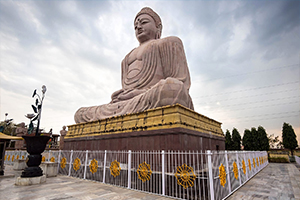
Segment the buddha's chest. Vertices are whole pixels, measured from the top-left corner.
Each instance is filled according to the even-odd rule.
[[[146,49],[148,45],[143,45],[135,49],[129,54],[128,61],[128,65],[127,78],[133,78],[138,74],[139,74],[142,69],[143,63],[142,59],[145,53],[146,53]]]
[[[132,51],[129,55],[128,60],[128,64],[130,65],[137,60],[141,61],[144,54],[145,54],[146,48],[149,46],[147,45],[144,45],[140,46]]]

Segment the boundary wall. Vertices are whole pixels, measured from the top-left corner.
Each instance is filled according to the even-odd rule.
[[[209,151],[204,152],[200,151],[110,151],[85,151],[61,150],[59,151],[45,151],[43,154],[43,161],[57,162],[58,168],[58,174],[96,181],[117,186],[144,192],[152,193],[177,199],[207,199],[212,200],[225,199],[243,185],[265,167],[268,165],[268,156],[266,151]],[[15,159],[25,159],[27,155],[27,151],[6,151],[5,160],[5,164],[11,165]]]

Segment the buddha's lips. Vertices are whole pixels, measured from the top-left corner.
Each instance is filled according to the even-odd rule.
[[[143,30],[141,28],[139,31],[138,29],[138,34],[144,33],[143,32]]]

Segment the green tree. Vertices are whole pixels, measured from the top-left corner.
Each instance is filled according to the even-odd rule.
[[[283,143],[284,147],[291,150],[291,153],[293,157],[293,153],[294,149],[298,146],[297,138],[296,140],[296,135],[292,126],[287,123],[284,122],[282,130],[282,135]]]
[[[16,135],[15,132],[17,125],[12,122],[11,121],[7,123],[6,121],[1,121],[0,124],[1,127],[2,125],[3,132],[4,134],[9,135],[14,135],[12,136]]]
[[[259,150],[260,142],[258,139],[258,135],[257,131],[255,127],[252,127],[251,130],[251,135],[253,140],[252,141],[252,150],[257,151],[255,150]]]
[[[245,129],[244,134],[242,141],[244,148],[244,150],[253,150],[253,138],[250,130],[249,129]]]
[[[269,142],[266,131],[265,130],[262,126],[259,126],[257,130],[258,139],[259,143],[258,150],[263,151],[268,151],[269,149]]]
[[[236,128],[233,128],[232,135],[233,146],[231,147],[233,147],[232,150],[241,150],[241,138],[240,134]]]
[[[225,149],[228,150],[232,150],[233,141],[232,140],[229,130],[226,130],[225,141]]]

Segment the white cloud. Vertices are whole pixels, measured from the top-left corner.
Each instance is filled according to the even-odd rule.
[[[7,112],[18,123],[22,121],[28,122],[24,115],[31,112],[32,92],[35,88],[39,89],[44,83],[48,88],[45,99],[41,126],[48,130],[52,128],[57,134],[62,126],[73,124],[73,115],[79,107],[97,105],[108,103],[113,92],[121,88],[121,61],[138,43],[134,35],[133,22],[135,15],[143,6],[149,6],[159,13],[163,23],[163,37],[174,35],[180,37],[184,44],[192,81],[190,92],[194,102],[195,110],[200,113],[223,123],[223,130],[235,127],[242,133],[247,128],[262,126],[274,133],[279,134],[284,121],[291,123],[295,129],[299,131],[299,99],[291,97],[299,95],[299,65],[300,41],[299,34],[300,27],[299,18],[294,17],[300,4],[292,1],[285,2],[279,1],[274,2],[264,1],[259,2],[245,1],[159,1],[7,1],[0,1],[0,31],[1,93],[0,118]],[[295,81],[296,84],[283,84]],[[298,64],[291,67],[283,67]],[[279,85],[272,87],[264,86]]]

